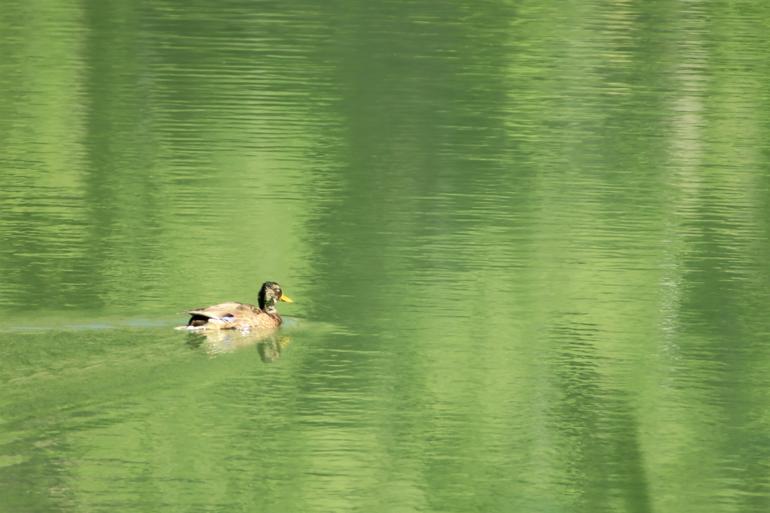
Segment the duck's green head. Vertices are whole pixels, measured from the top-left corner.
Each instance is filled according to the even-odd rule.
[[[270,313],[276,313],[275,305],[276,301],[281,301],[289,303],[294,303],[288,296],[284,295],[279,284],[271,281],[267,281],[261,286],[258,297],[258,306],[264,311]]]

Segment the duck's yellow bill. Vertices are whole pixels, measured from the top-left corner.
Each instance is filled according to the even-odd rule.
[[[279,300],[283,302],[291,303],[295,302],[292,299],[287,296],[283,294],[282,294]]]

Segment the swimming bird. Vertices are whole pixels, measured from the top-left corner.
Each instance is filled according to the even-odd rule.
[[[261,286],[258,296],[258,306],[236,302],[228,302],[188,311],[191,317],[187,325],[181,328],[196,330],[208,330],[239,329],[245,331],[253,329],[258,330],[269,330],[277,328],[282,324],[282,318],[278,313],[275,305],[277,301],[293,303],[291,299],[284,294],[279,284],[268,280]]]

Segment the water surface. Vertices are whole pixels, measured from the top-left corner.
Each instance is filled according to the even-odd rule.
[[[770,510],[770,345],[770,236],[768,8],[755,3],[581,2],[553,6],[537,2],[411,3],[184,2],[157,2],[29,5],[12,1],[0,13],[0,411],[0,512],[126,511],[478,512],[764,512]],[[229,300],[253,301],[262,280],[277,280],[297,303],[282,306],[288,326],[271,339],[203,338],[173,330],[188,308]]]

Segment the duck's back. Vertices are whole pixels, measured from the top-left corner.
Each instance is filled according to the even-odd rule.
[[[195,309],[187,312],[192,315],[200,315],[209,318],[213,317],[220,318],[228,316],[245,315],[261,312],[257,306],[236,302],[227,302],[202,308]]]
[[[281,323],[281,318],[277,315],[272,315],[263,311],[254,305],[236,302],[228,302],[189,311],[191,317],[188,323],[188,327],[196,327],[218,329],[246,329],[253,328],[260,329],[277,328]]]

